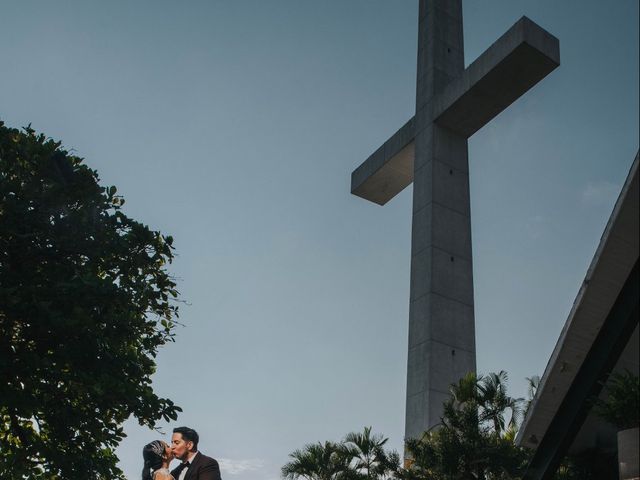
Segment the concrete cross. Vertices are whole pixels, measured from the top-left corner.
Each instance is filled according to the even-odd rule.
[[[557,39],[524,16],[468,67],[464,67],[462,12],[461,0],[420,0],[416,102],[416,114],[352,173],[351,192],[382,206],[413,181],[413,202],[408,355],[405,438],[418,438],[423,432],[439,422],[443,401],[448,398],[449,386],[467,373],[475,370],[475,335],[467,139],[559,65],[559,43]]]

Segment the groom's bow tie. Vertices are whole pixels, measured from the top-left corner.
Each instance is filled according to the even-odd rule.
[[[173,474],[176,479],[176,480],[179,478],[178,477],[183,470],[189,467],[189,462],[187,461],[183,462],[173,471]]]

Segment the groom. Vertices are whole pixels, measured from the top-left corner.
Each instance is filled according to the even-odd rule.
[[[173,430],[171,445],[171,449],[175,457],[183,462],[171,472],[172,476],[177,480],[221,480],[220,472],[218,462],[214,459],[204,455],[197,450],[198,446],[199,437],[196,431],[187,427],[178,427]]]

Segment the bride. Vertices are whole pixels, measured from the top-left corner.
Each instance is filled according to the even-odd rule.
[[[168,468],[171,461],[174,457],[170,448],[166,443],[160,440],[156,440],[143,447],[143,455],[144,465],[142,473],[142,480],[175,480]]]

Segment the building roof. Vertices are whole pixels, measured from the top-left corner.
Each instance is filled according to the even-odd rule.
[[[591,353],[605,323],[638,261],[639,247],[639,206],[638,153],[635,159],[600,241],[544,373],[534,399],[516,438],[517,444],[536,450],[547,434],[570,390],[587,357]],[[581,424],[578,434],[573,438],[569,451],[588,447],[615,432],[608,426],[590,415]],[[614,361],[616,370],[626,368],[638,374],[638,323],[636,312],[635,329],[626,341],[624,348]]]

